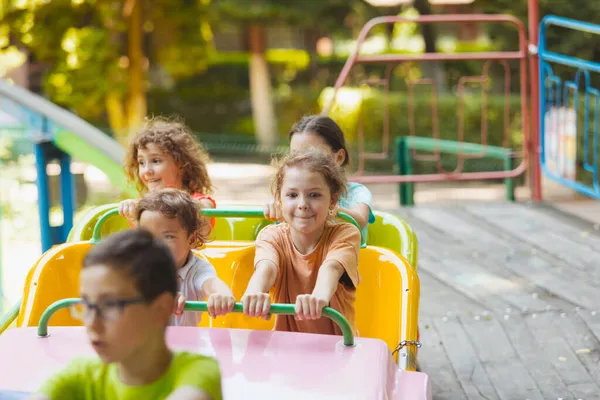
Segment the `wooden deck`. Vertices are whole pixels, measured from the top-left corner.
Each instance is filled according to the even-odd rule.
[[[405,218],[416,231],[419,239],[419,274],[421,281],[420,323],[422,347],[419,356],[422,370],[431,376],[433,399],[504,399],[508,400],[529,399],[600,399],[600,236],[597,225],[564,215],[547,207],[535,208],[524,205],[503,203],[454,206],[422,206],[394,211]]]

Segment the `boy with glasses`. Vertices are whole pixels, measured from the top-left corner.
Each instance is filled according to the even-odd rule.
[[[100,359],[75,359],[64,369],[46,381],[33,399],[167,399],[222,400],[221,377],[218,362],[213,358],[182,351],[173,352],[166,346],[165,331],[174,309],[177,290],[176,269],[171,250],[159,239],[155,239],[152,234],[143,230],[135,229],[120,232],[110,236],[92,248],[85,258],[80,278],[80,289],[82,302],[74,311],[84,322],[90,342]]]

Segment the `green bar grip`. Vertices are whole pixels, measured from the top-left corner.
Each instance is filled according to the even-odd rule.
[[[48,306],[42,315],[38,324],[37,335],[40,337],[48,337],[48,323],[51,317],[60,309],[69,307],[72,305],[77,304],[82,300],[79,298],[66,298],[57,301]]]
[[[97,244],[100,240],[100,234],[102,226],[106,221],[107,220],[111,217],[119,214],[119,212],[118,208],[115,208],[104,213],[97,221],[94,227],[91,239],[90,238],[90,243],[93,244]]]
[[[48,323],[53,314],[59,310],[78,303],[82,300],[78,298],[67,298],[56,301],[45,310],[40,319],[37,331],[38,337],[48,337]],[[345,346],[355,346],[354,337],[351,326],[345,317],[338,311],[330,307],[325,307],[322,311],[323,316],[330,318],[340,327],[343,337],[343,342]],[[295,305],[291,304],[271,304],[270,314],[295,315]],[[189,311],[204,312],[208,312],[208,303],[203,301],[186,301],[184,310]],[[243,313],[243,304],[239,302],[234,305],[233,313]]]
[[[206,208],[201,211],[202,215],[206,217],[229,217],[264,218],[264,213],[262,209],[220,209],[218,208],[214,209]],[[97,244],[100,240],[100,234],[103,224],[111,217],[119,213],[118,208],[115,208],[104,213],[95,224],[90,242],[92,244]],[[366,238],[363,237],[362,232],[357,222],[349,215],[343,212],[339,212],[338,216],[347,222],[357,227],[357,228],[361,234],[361,247],[366,247]]]
[[[251,218],[264,218],[264,213],[262,209],[231,209],[209,208],[205,208],[201,210],[201,214],[206,217],[233,217],[244,218],[242,217]]]
[[[18,316],[20,309],[22,301],[22,299],[19,299],[11,308],[8,312],[8,313],[0,317],[0,334],[6,330]]]

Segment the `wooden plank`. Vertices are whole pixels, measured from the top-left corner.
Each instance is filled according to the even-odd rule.
[[[560,230],[554,232],[563,236],[570,241],[571,241],[595,251],[600,254],[600,233],[592,222],[584,221],[578,217],[574,217],[548,206],[544,205],[540,206],[523,204],[511,204],[506,208],[513,209],[520,215],[531,214],[535,215],[535,218],[538,225],[542,225],[547,229],[551,230],[557,226],[561,226]]]
[[[506,335],[499,321],[495,317],[479,319],[461,317],[461,321],[470,338],[479,358],[500,398],[508,400],[517,399],[535,399],[544,400],[543,396],[532,377],[518,356]]]
[[[596,288],[598,284],[594,284],[593,275],[600,275],[600,268],[595,267],[586,271],[573,267],[571,263],[565,260],[571,259],[571,255],[577,252],[577,248],[569,249],[567,253],[562,253],[559,259],[553,253],[544,254],[558,241],[554,239],[548,244],[547,233],[541,232],[537,229],[519,228],[530,222],[523,219],[516,220],[512,217],[503,213],[496,215],[487,214],[481,211],[483,209],[469,207],[463,212],[467,214],[477,210],[475,218],[481,218],[479,224],[484,225],[489,224],[490,228],[495,230],[497,236],[503,239],[515,237],[511,244],[514,249],[506,266],[529,277],[534,285],[539,286],[551,293],[575,305],[588,308],[600,307],[600,293]]]
[[[433,324],[439,335],[449,360],[464,391],[467,399],[478,400],[483,399],[494,400],[498,400],[498,396],[476,354],[460,321],[456,318],[446,318],[444,319],[434,319]]]
[[[452,400],[464,398],[465,394],[452,367],[449,359],[438,333],[433,324],[432,319],[428,318],[421,318],[420,323],[420,339],[423,345],[418,352],[418,357],[421,370],[429,375],[431,382],[431,388],[434,399],[439,400]]]
[[[600,296],[594,285],[588,284],[589,276],[587,272],[576,270],[542,251],[538,251],[519,237],[515,237],[509,232],[498,229],[496,225],[471,214],[466,210],[462,209],[455,212],[459,219],[468,220],[472,228],[479,235],[487,230],[494,231],[494,235],[499,239],[499,245],[507,245],[508,254],[505,265],[516,273],[528,278],[532,284],[542,289],[548,293],[537,292],[540,297],[546,296],[546,300],[557,308],[570,308],[575,305],[586,307],[596,307],[600,301]],[[572,304],[567,304],[563,301],[559,301],[553,296],[557,296]],[[481,226],[482,232],[476,229]]]
[[[567,340],[567,342],[580,361],[585,367],[596,384],[600,386],[600,367],[599,362],[600,342],[580,315],[578,310],[571,310],[571,311],[560,314],[560,318],[556,318],[553,322],[557,328]],[[592,316],[587,311],[582,313]]]
[[[509,245],[499,243],[498,237],[459,219],[444,210],[436,209],[420,208],[411,210],[409,222],[418,226],[417,231],[421,236],[420,241],[424,257],[432,256],[437,258],[436,262],[444,265],[453,264],[459,259],[461,265],[457,265],[450,276],[443,271],[432,272],[440,276],[445,281],[450,278],[453,286],[460,287],[460,291],[492,298],[492,293],[503,302],[494,301],[493,305],[496,312],[503,312],[507,308],[516,308],[522,310],[545,310],[550,303],[540,297],[540,291],[525,279],[507,267],[505,257],[497,252],[498,245],[510,249]],[[436,227],[444,232],[446,236],[454,237],[460,243],[447,246],[443,243],[431,241],[427,232],[432,228],[427,227]],[[479,294],[470,292],[479,290]],[[439,257],[440,252],[444,257]]]
[[[489,221],[498,227],[512,232],[522,240],[536,246],[556,258],[588,274],[588,279],[595,283],[600,283],[600,270],[594,260],[600,259],[600,252],[593,250],[600,247],[600,240],[594,236],[587,236],[585,245],[577,242],[581,235],[581,231],[571,227],[567,224],[557,222],[552,224],[548,221],[544,221],[544,216],[533,209],[522,206],[513,205],[508,207],[493,207],[475,206],[469,207],[468,211]]]
[[[502,326],[510,342],[516,353],[536,383],[539,390],[542,394],[544,399],[554,399],[561,398],[565,399],[569,397],[569,390],[562,381],[559,375],[551,363],[545,357],[545,351],[532,334],[521,315],[513,314],[506,320],[502,320]]]
[[[600,392],[600,388],[596,384],[590,374],[569,345],[559,329],[557,329],[554,320],[561,317],[559,313],[553,311],[544,313],[534,314],[526,317],[525,320],[534,337],[536,337],[541,347],[545,350],[544,355],[546,360],[552,363],[562,380],[573,396],[578,399],[586,399],[593,398]]]
[[[460,313],[481,314],[487,309],[484,305],[467,297],[445,283],[439,280],[426,270],[421,268],[419,271],[419,277],[421,289],[421,295],[419,309],[420,315],[430,317],[442,317]],[[426,264],[430,261],[426,260]]]
[[[491,274],[477,265],[467,260],[450,257],[433,258],[431,254],[422,252],[420,256],[421,260],[419,270],[425,270],[475,302],[482,304],[488,310],[495,310],[499,312],[508,309],[517,309],[521,307],[522,295],[518,284]]]

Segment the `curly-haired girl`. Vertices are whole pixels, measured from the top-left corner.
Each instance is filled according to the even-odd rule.
[[[216,208],[216,201],[209,196],[213,190],[212,184],[207,169],[208,155],[201,145],[193,138],[188,127],[182,123],[161,118],[154,118],[146,124],[139,134],[131,141],[125,161],[125,171],[129,182],[135,182],[138,190],[141,195],[149,191],[165,188],[174,188],[186,191],[195,199],[199,201],[201,208]],[[119,205],[119,213],[128,219],[131,223],[135,223],[136,208],[138,200],[131,199],[122,201]],[[211,226],[214,226],[214,219],[211,219]]]

